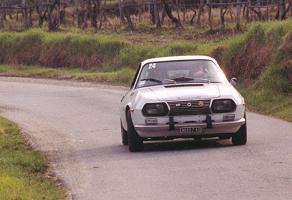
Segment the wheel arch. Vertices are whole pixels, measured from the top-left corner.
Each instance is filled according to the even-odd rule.
[[[129,105],[127,105],[125,109],[124,116],[124,120],[125,118],[124,123],[122,121],[122,125],[124,129],[124,130],[128,131],[128,128],[127,119],[128,121],[127,116],[127,112],[131,109]]]

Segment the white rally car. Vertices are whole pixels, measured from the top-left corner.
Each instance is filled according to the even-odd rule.
[[[245,103],[243,98],[233,86],[236,82],[235,78],[228,81],[215,59],[207,56],[178,56],[174,57],[165,57],[149,59],[142,62],[139,67],[136,73],[130,89],[122,99],[120,109],[120,114],[122,138],[122,143],[129,146],[129,150],[133,152],[143,150],[143,141],[154,140],[166,140],[180,138],[192,138],[196,139],[216,137],[220,139],[225,139],[232,138],[233,145],[242,145],[246,144],[247,138],[247,133],[245,109]]]

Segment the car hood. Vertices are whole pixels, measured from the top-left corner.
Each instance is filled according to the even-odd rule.
[[[148,99],[159,100],[163,101],[176,100],[185,100],[204,99],[208,99],[220,97],[220,90],[223,89],[226,93],[226,89],[220,84],[210,83],[206,83],[208,84],[204,84],[182,85],[171,85],[167,86],[163,85],[155,86],[144,88],[140,88],[141,95]]]

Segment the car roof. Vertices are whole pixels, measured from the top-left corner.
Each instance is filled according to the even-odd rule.
[[[207,56],[198,55],[194,55],[192,56],[175,56],[165,57],[161,57],[153,58],[142,61],[142,66],[148,63],[163,62],[172,61],[176,61],[193,60],[209,60],[214,62],[217,63],[217,62],[214,58]]]

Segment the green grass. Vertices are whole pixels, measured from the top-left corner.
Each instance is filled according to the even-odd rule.
[[[18,66],[4,65],[0,65],[0,75],[5,76],[29,77],[42,78],[51,78],[65,80],[69,79],[72,80],[88,81],[97,82],[116,84],[128,85],[130,83],[133,76],[135,72],[133,69],[125,68],[115,71],[103,71],[91,69],[92,70],[86,70],[78,68],[52,68],[36,66]]]
[[[289,96],[274,92],[275,91],[269,91],[261,89],[261,90],[250,89],[242,88],[242,87],[239,89],[242,95],[244,96],[249,109],[253,111],[273,116],[292,122],[292,96]]]
[[[122,41],[120,41],[116,38],[106,35],[89,35],[73,33],[51,33],[38,29],[33,29],[26,32],[0,32],[0,62],[10,64],[12,63],[28,65],[37,65],[53,67],[80,67],[85,69],[92,68],[100,68],[108,64],[116,62],[114,58],[118,56],[120,51],[126,44]]]
[[[12,122],[0,117],[0,200],[14,200],[18,199],[24,200],[41,199],[54,200],[65,199],[66,197],[65,193],[62,187],[57,186],[44,175],[47,169],[47,164],[42,154],[38,151],[34,150],[26,144],[24,138],[21,136],[19,128]]]

